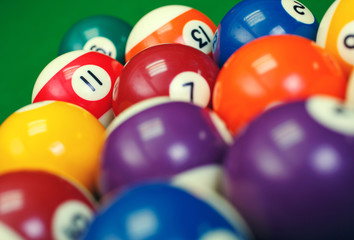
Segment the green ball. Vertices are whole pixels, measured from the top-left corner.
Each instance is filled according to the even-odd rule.
[[[81,20],[71,27],[62,39],[59,49],[59,55],[72,51],[79,50],[97,51],[107,55],[115,59],[124,65],[125,61],[125,50],[127,39],[133,27],[121,19],[112,16],[100,15],[96,15]]]

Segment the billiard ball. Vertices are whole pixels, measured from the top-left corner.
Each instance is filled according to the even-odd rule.
[[[60,44],[59,51],[59,55],[72,51],[78,50],[97,51],[107,55],[115,59],[124,65],[125,61],[125,49],[127,40],[131,30],[132,26],[123,20],[114,16],[102,15],[95,15],[80,20],[71,27],[65,34]]]
[[[354,56],[353,52],[354,46],[354,2],[351,0],[336,0],[330,7],[325,14],[320,23],[317,36],[316,43],[328,50],[332,54],[337,57],[341,65],[347,74],[350,73],[354,64]]]
[[[107,129],[107,134],[101,154],[99,181],[100,193],[105,194],[115,190],[119,191],[125,187],[138,182],[160,179],[167,179],[190,170],[204,167],[205,171],[212,173],[208,177],[214,176],[218,177],[222,157],[232,139],[223,122],[211,110],[183,101],[174,101],[166,97],[156,97],[137,103],[124,111],[114,119]]]
[[[189,45],[207,54],[211,55],[212,47],[212,41],[216,28],[215,24],[203,13],[193,8],[182,5],[167,5],[153,10],[142,17],[134,26],[128,38],[126,46],[125,55],[126,61],[130,60],[134,55],[146,48],[163,43],[177,43]]]
[[[82,108],[69,103],[56,101],[44,101],[25,106],[9,116],[0,127],[0,174],[11,171],[22,169],[37,169],[54,173],[68,178],[83,185],[90,190],[94,188],[97,178],[97,171],[98,161],[104,138],[105,130],[98,120],[91,114]]]
[[[102,210],[97,214],[83,240],[100,239],[124,239],[128,240],[139,239],[143,240],[152,239],[187,239],[210,240],[214,239],[223,240],[244,240],[251,239],[248,232],[239,216],[232,213],[236,211],[228,209],[229,217],[231,214],[231,219],[224,215],[210,204],[197,196],[190,193],[180,188],[164,183],[152,183],[148,184],[138,185],[128,189],[123,193],[117,196]],[[218,208],[222,208],[224,202],[218,202]]]
[[[354,107],[354,67],[353,67],[351,72],[349,76],[347,88],[346,93],[346,99],[345,97],[346,103],[349,107],[350,106]]]
[[[211,58],[200,51],[192,47],[180,44],[162,44],[150,47],[140,52],[131,59],[124,67],[113,91],[113,110],[115,115],[117,115],[126,108],[142,100],[159,96],[169,96],[173,99],[191,102],[203,107],[211,106],[211,96],[219,69],[215,63]]]
[[[62,55],[56,58],[52,61],[42,70],[35,83],[32,94],[32,103],[49,100],[63,101],[75,104],[85,109],[94,115],[104,126],[108,125],[114,116],[112,109],[112,97],[113,87],[123,68],[122,64],[110,57],[101,53],[82,50],[77,50]]]
[[[299,35],[315,41],[319,23],[309,9],[303,4],[296,0],[254,0],[252,1],[241,1],[231,8],[221,21],[216,31],[213,41],[213,57],[220,67],[225,63],[230,56],[242,46],[257,38],[268,35],[291,34]]]
[[[7,173],[0,175],[0,204],[1,208],[0,217],[0,238],[10,240],[35,240],[40,239],[53,240],[64,239],[62,240],[78,239],[84,235],[93,219],[96,209],[95,203],[92,196],[83,189],[64,178],[46,172],[38,171],[14,171],[16,172]]]
[[[213,108],[218,115],[224,120],[231,132],[235,134],[243,129],[250,121],[267,108],[280,102],[285,102],[302,99],[306,98],[314,94],[326,94],[342,98],[344,98],[347,84],[347,79],[336,59],[330,57],[327,52],[312,41],[301,36],[289,35],[278,35],[276,36],[266,36],[255,40],[245,45],[233,54],[222,68],[217,78],[214,89],[213,96]]]
[[[340,99],[323,95],[324,96],[314,96],[308,99],[279,105],[272,108],[265,112],[256,119],[236,138],[225,159],[223,184],[226,196],[240,212],[253,232],[260,240],[333,239],[349,240],[354,238],[352,224],[354,220],[354,192],[353,188],[354,176],[354,110],[345,107]]]

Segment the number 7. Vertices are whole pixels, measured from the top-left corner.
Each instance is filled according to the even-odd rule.
[[[190,99],[193,104],[193,94],[194,86],[194,82],[189,82],[182,85],[184,88],[186,86],[190,86],[191,88],[190,95]]]

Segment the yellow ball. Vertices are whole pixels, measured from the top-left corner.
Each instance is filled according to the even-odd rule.
[[[90,190],[94,188],[98,170],[98,161],[104,138],[105,130],[102,124],[92,115],[81,107],[68,103],[56,101],[46,101],[28,105],[20,109],[11,115],[4,121],[0,127],[0,174],[6,172],[23,169],[32,169],[48,171],[75,181],[83,185]]]
[[[336,0],[330,7],[325,14],[320,24],[316,40],[317,44],[327,49],[329,53],[336,57],[347,74],[351,74],[350,73],[354,64],[354,0]]]

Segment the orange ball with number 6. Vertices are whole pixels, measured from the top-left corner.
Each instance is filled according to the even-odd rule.
[[[213,107],[215,111],[225,122],[232,133],[236,134],[251,121],[266,109],[278,103],[291,101],[305,99],[314,94],[325,94],[335,96],[342,99],[344,98],[347,84],[347,78],[336,59],[330,57],[325,50],[320,47],[310,40],[299,36],[291,35],[280,35],[278,36],[268,36],[257,39],[245,45],[237,51],[230,57],[221,70],[216,81],[213,96]]]

